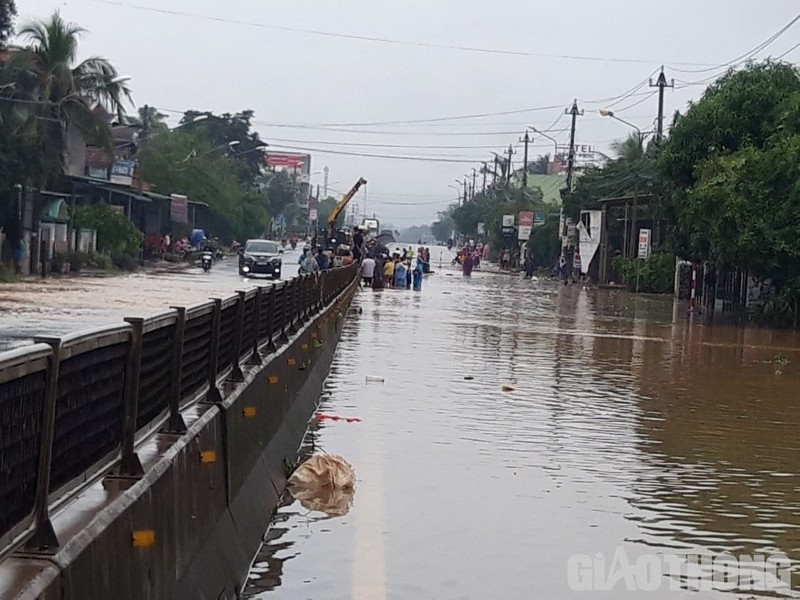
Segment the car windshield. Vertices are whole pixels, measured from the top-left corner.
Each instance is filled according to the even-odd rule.
[[[278,253],[278,249],[276,244],[271,242],[261,241],[252,241],[247,243],[245,251],[249,253],[255,253],[276,254]]]

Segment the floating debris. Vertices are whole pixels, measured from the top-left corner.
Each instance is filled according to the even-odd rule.
[[[501,389],[505,392],[511,392],[515,391],[515,388],[511,386],[507,385],[503,385]]]

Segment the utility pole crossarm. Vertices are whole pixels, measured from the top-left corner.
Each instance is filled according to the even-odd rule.
[[[575,155],[575,137],[577,116],[583,116],[583,111],[578,109],[577,100],[574,100],[571,108],[566,110],[565,113],[571,115],[570,145],[568,156],[567,190],[571,193],[573,190],[574,171]]]
[[[655,83],[650,79],[650,87],[658,87],[659,99],[657,125],[657,133],[656,142],[660,143],[663,138],[664,103],[664,91],[666,87],[674,88],[674,79],[667,81],[664,71],[664,67],[662,65],[660,74]]]

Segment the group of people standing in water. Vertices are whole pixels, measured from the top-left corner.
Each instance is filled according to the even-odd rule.
[[[430,249],[419,247],[416,256],[411,248],[405,249],[401,252],[395,252],[390,256],[385,253],[374,256],[369,256],[362,261],[361,272],[363,284],[374,289],[394,288],[399,289],[413,289],[421,292],[424,274],[430,273]]]
[[[464,277],[470,277],[472,273],[473,269],[478,269],[482,260],[488,259],[490,249],[488,244],[484,244],[480,243],[476,244],[472,241],[459,250],[452,262],[453,266],[457,264],[461,266]]]

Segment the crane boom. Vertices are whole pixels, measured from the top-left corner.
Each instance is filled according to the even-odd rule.
[[[352,188],[338,203],[328,217],[328,228],[332,230],[335,226],[336,221],[349,202],[355,195],[362,186],[367,184],[367,182],[362,176]]]

